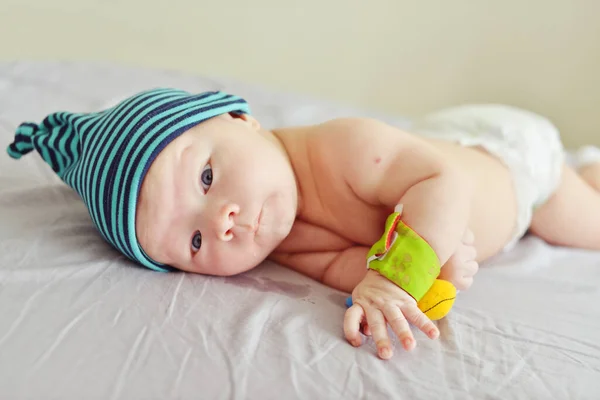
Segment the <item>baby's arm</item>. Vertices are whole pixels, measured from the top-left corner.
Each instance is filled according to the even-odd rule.
[[[379,121],[362,119],[354,121],[353,134],[348,136],[346,146],[348,161],[345,170],[345,179],[356,195],[368,203],[378,206],[384,206],[392,210],[398,203],[403,205],[402,220],[429,243],[439,259],[440,265],[444,264],[456,250],[467,227],[470,210],[472,188],[469,182],[457,166],[453,165],[435,148],[421,139]]]
[[[446,158],[428,143],[381,122],[370,120],[354,120],[346,129],[341,128],[338,135],[345,167],[344,176],[347,183],[357,196],[367,203],[388,208],[390,212],[399,204],[403,205],[402,220],[424,239],[431,247],[442,265],[446,263],[459,246],[467,225],[470,211],[471,187],[458,168],[448,162]],[[411,350],[415,344],[412,332],[407,325],[409,321],[432,339],[438,337],[439,331],[417,307],[415,300],[404,291],[376,272],[371,270],[353,291],[354,305],[345,313],[344,328],[346,339],[355,346],[361,345],[359,330],[360,321],[368,323],[381,358],[389,358],[392,354],[391,345],[386,328],[386,322],[390,325],[406,350]]]
[[[350,293],[365,276],[367,272],[366,265],[366,256],[369,248],[361,246],[354,246],[341,250],[326,251],[316,252],[292,253],[273,253],[269,258],[274,261],[297,271],[330,287]]]

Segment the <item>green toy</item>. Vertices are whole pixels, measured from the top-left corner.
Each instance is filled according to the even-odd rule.
[[[450,282],[438,279],[441,268],[436,254],[428,243],[411,228],[401,220],[401,206],[386,219],[385,231],[380,240],[373,245],[367,256],[367,267],[378,272],[404,290],[416,300],[419,308],[432,320],[439,320],[448,314],[454,303],[456,296],[456,289]],[[351,297],[346,304],[351,305]]]

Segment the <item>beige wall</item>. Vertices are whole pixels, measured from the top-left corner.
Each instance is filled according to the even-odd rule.
[[[561,129],[568,146],[592,142],[600,144],[600,75],[600,1],[594,0],[306,0],[299,1],[283,0],[166,0],[0,0],[0,59],[32,58],[114,60],[137,65],[164,67],[241,79],[283,89],[312,93],[324,97],[404,115],[416,115],[438,107],[465,102],[504,102],[527,108],[549,116]]]

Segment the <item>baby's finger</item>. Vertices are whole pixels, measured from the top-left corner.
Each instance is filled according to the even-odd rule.
[[[345,336],[349,343],[356,347],[360,346],[362,343],[362,338],[360,332],[360,324],[364,317],[364,310],[359,304],[355,304],[346,310],[344,318],[344,322],[343,327]]]
[[[388,336],[387,325],[383,314],[378,308],[370,307],[365,310],[368,323],[372,333],[372,337],[377,347],[379,357],[383,359],[389,359],[393,354],[390,340]]]
[[[474,280],[473,279],[472,277],[464,277],[460,279],[456,285],[457,290],[467,291],[472,285]]]
[[[479,268],[479,264],[475,261],[471,261],[464,264],[464,277],[472,277],[477,273]]]
[[[474,236],[473,232],[469,229],[467,229],[464,234],[462,241],[464,244],[468,245],[472,245],[474,242]]]
[[[415,340],[409,325],[405,317],[397,306],[391,305],[386,307],[384,310],[385,317],[390,325],[392,329],[399,339],[402,344],[403,348],[407,351],[411,351],[415,346]]]
[[[408,321],[415,326],[424,333],[431,339],[436,339],[439,335],[439,330],[431,320],[418,308],[416,304],[411,303],[401,307],[401,310]]]
[[[363,334],[367,336],[371,336],[372,334],[371,330],[367,322],[364,322],[362,326],[362,330]]]
[[[466,246],[461,249],[462,256],[465,257],[462,259],[469,260],[475,260],[477,256],[477,252],[474,246]]]

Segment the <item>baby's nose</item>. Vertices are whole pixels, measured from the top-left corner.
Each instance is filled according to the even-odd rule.
[[[233,238],[233,234],[232,229],[235,224],[234,218],[239,212],[239,206],[231,203],[227,204],[220,209],[214,219],[214,228],[218,239],[225,241],[229,241]]]

